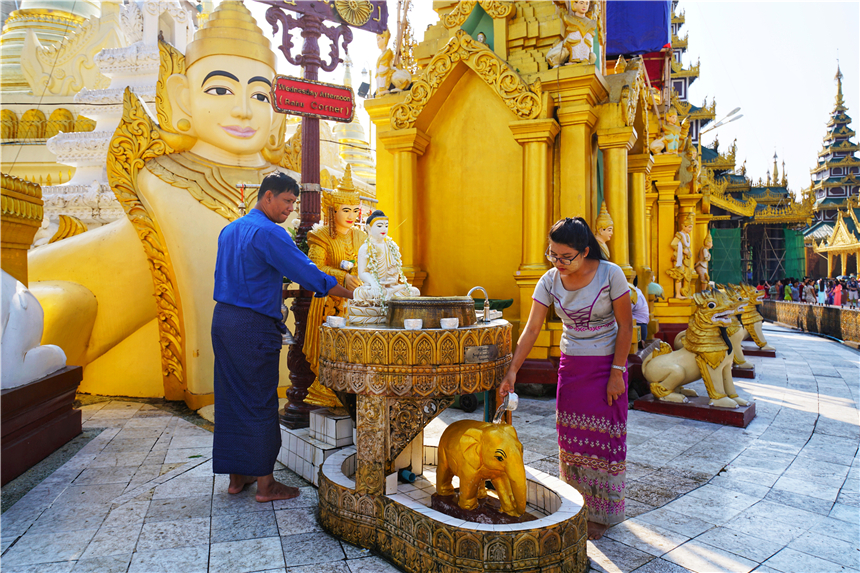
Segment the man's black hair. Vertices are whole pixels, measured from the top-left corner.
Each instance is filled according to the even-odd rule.
[[[283,172],[276,172],[268,175],[264,178],[258,191],[257,199],[258,203],[263,197],[267,191],[272,191],[273,195],[277,196],[285,192],[288,192],[298,197],[300,193],[300,188],[297,182],[290,176]]]
[[[589,249],[586,259],[603,260],[602,252],[597,240],[587,223],[582,217],[576,217],[574,218],[567,218],[558,220],[552,227],[549,233],[549,239],[554,242],[565,245],[582,253],[587,246]]]

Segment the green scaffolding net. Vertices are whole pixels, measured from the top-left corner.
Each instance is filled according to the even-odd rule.
[[[711,280],[718,284],[738,284],[743,281],[742,272],[741,245],[741,229],[711,229],[714,246],[711,250],[711,261],[710,276]]]
[[[805,276],[806,272],[805,265],[805,250],[803,233],[795,230],[786,228],[784,229],[785,245],[785,262],[786,276],[789,277],[799,278]]]

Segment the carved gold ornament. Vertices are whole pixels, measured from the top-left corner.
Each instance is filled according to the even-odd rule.
[[[464,30],[458,30],[454,36],[446,45],[429,63],[419,78],[414,81],[412,89],[404,102],[393,107],[391,114],[391,124],[395,130],[411,128],[435,92],[457,63],[461,61],[474,71],[500,96],[511,111],[521,119],[535,119],[541,112],[540,84],[529,86],[505,61],[500,58],[485,45],[474,40]]]
[[[86,232],[88,230],[86,225],[81,221],[75,217],[66,215],[60,215],[59,227],[57,231],[49,241],[49,244]]]
[[[442,17],[442,22],[445,27],[449,29],[461,26],[468,18],[471,14],[476,4],[480,3],[483,10],[493,18],[506,18],[511,15],[514,9],[514,3],[495,0],[461,0],[451,12]]]
[[[183,329],[180,301],[172,264],[160,228],[138,196],[136,180],[146,161],[175,151],[168,143],[145,109],[144,103],[127,87],[124,92],[123,115],[111,141],[107,161],[107,172],[110,185],[137,233],[146,254],[153,280],[157,309],[159,336],[165,389],[170,388],[180,392],[185,385],[184,372],[185,357],[183,343]]]
[[[350,25],[357,26],[361,26],[367,23],[374,10],[373,6],[369,0],[336,0],[334,3],[337,11],[341,18]]]

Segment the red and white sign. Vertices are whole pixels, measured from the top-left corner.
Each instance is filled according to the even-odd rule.
[[[354,94],[350,87],[320,82],[287,76],[277,75],[272,88],[272,105],[276,112],[335,121],[340,122],[352,122],[355,106]]]

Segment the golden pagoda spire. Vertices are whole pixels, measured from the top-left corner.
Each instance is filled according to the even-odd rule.
[[[837,82],[837,89],[836,104],[837,108],[843,106],[844,104],[842,88],[842,80],[843,76],[838,62],[837,63],[837,73],[834,78]]]
[[[774,159],[773,166],[773,182],[774,184],[778,184],[779,180],[778,167],[777,160],[778,162],[778,157],[776,152],[775,151],[773,158]]]

